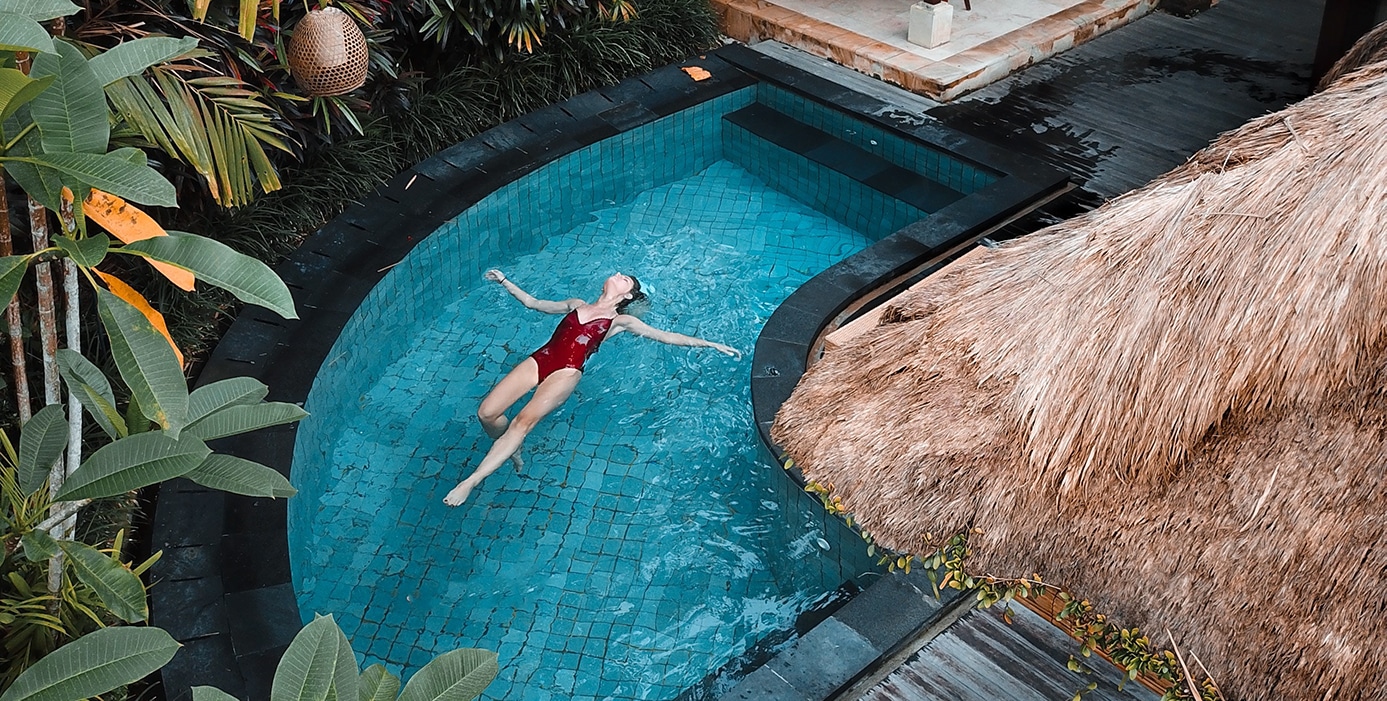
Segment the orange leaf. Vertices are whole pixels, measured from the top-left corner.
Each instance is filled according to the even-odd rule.
[[[180,366],[184,365],[184,358],[181,352],[170,336],[166,323],[162,314],[156,310],[135,290],[127,284],[114,276],[97,270],[96,272],[107,285],[110,291],[115,295],[138,309],[168,341],[176,354]]]
[[[87,218],[95,221],[122,242],[129,243],[168,234],[154,220],[141,210],[118,197],[93,189],[82,207]],[[182,290],[190,291],[194,289],[195,277],[193,273],[173,265],[155,261],[149,261],[152,266]]]
[[[697,66],[682,67],[681,70],[690,76],[696,82],[702,81],[711,78],[711,73],[705,69]]]

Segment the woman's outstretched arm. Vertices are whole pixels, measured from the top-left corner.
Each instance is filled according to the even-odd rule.
[[[653,328],[631,315],[620,315],[614,318],[613,330],[609,332],[609,336],[621,330],[626,330],[636,335],[651,339],[659,342],[672,345],[698,347],[708,347],[735,358],[741,358],[741,351],[726,345],[687,335]]]
[[[561,301],[542,300],[534,297],[509,280],[501,271],[494,269],[486,271],[484,278],[497,282],[526,307],[533,310],[551,314],[566,314],[583,304],[583,300],[574,298]]]

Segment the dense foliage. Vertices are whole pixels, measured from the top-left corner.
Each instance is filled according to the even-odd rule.
[[[689,56],[717,43],[716,22],[705,0],[636,0],[631,5],[637,13],[628,20],[613,21],[592,15],[570,23],[565,31],[552,33],[533,52],[477,53],[445,70],[394,84],[399,90],[373,102],[371,110],[360,119],[363,133],[342,137],[305,151],[302,161],[282,168],[283,187],[234,210],[189,207],[163,214],[173,228],[209,233],[234,248],[271,263],[293,250],[308,235],[341,212],[347,203],[356,200],[398,172],[451,145],[534,109]],[[170,318],[171,333],[195,356],[204,345],[213,342],[228,317],[228,298],[218,294],[184,297],[163,286],[156,294]]]

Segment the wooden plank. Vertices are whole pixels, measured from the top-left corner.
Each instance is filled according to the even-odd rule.
[[[841,347],[853,339],[877,326],[883,311],[893,300],[902,295],[924,289],[938,279],[938,275],[951,266],[963,264],[967,261],[977,261],[989,256],[991,249],[979,245],[934,274],[927,276],[919,282],[857,317],[824,337],[824,352],[828,353]]]

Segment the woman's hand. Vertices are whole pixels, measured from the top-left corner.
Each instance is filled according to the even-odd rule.
[[[506,279],[503,273],[497,269],[489,269],[484,274],[484,278],[499,283],[504,283]]]
[[[741,351],[726,345],[709,341],[708,346],[724,354],[735,358],[736,359],[740,359],[742,355]]]

